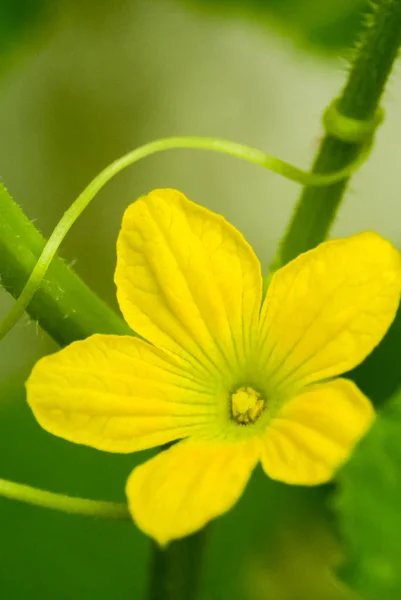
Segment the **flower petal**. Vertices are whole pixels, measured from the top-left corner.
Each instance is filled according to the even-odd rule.
[[[347,459],[355,445],[368,429],[374,418],[373,406],[352,381],[344,379],[337,379],[327,383],[314,385],[283,406],[276,417],[272,420],[266,433],[262,455],[262,464],[265,471],[271,478],[287,483],[302,485],[314,485],[326,482],[331,479],[335,470]]]
[[[359,365],[380,341],[394,319],[399,302],[401,286],[401,260],[399,252],[388,242],[375,233],[365,232],[351,237],[327,242],[300,256],[278,271],[273,277],[262,309],[260,325],[259,359],[264,366],[273,389],[292,385],[301,386],[341,374]]]
[[[163,452],[133,471],[127,483],[127,493],[129,504],[134,520],[143,531],[154,538],[162,545],[195,532],[212,519],[230,509],[242,493],[259,456],[258,446],[254,442],[236,443],[196,442],[191,440],[182,442]]]
[[[226,372],[241,359],[250,343],[249,336],[256,325],[260,308],[262,281],[259,261],[241,234],[222,217],[189,201],[183,194],[174,190],[156,190],[131,205],[125,213],[117,245],[117,265],[115,279],[119,304],[127,322],[134,330],[158,347],[193,365],[204,373]]]
[[[216,409],[212,390],[199,383],[190,373],[184,373],[170,358],[138,338],[106,335],[95,335],[85,340],[74,343],[57,353],[43,358],[35,366],[27,382],[27,400],[36,418],[44,429],[67,440],[112,452],[129,452],[152,447],[204,431],[213,418]]]

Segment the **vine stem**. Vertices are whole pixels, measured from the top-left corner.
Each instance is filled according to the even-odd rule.
[[[99,501],[68,496],[38,489],[27,485],[0,479],[0,496],[49,509],[60,511],[66,513],[116,520],[131,520],[131,516],[126,504],[103,501]]]
[[[13,327],[25,311],[39,288],[56,253],[66,235],[78,218],[106,183],[123,170],[144,158],[169,149],[182,149],[189,148],[213,151],[233,156],[263,167],[290,180],[304,185],[325,186],[343,179],[359,168],[366,159],[370,152],[371,146],[370,140],[364,146],[353,161],[338,171],[323,175],[306,172],[282,160],[257,149],[241,144],[217,138],[205,137],[172,137],[153,141],[130,152],[113,162],[94,178],[64,214],[45,245],[22,291],[13,307],[0,325],[0,341]],[[3,219],[8,217],[3,201]]]

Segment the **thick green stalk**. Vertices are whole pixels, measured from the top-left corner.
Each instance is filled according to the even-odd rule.
[[[381,0],[374,9],[355,54],[355,58],[347,81],[337,105],[338,111],[346,117],[363,121],[371,120],[377,110],[401,42],[401,0]],[[281,244],[279,254],[274,267],[285,264],[300,254],[314,247],[326,238],[335,217],[348,183],[348,179],[323,188],[307,187],[303,191],[291,222]],[[313,173],[328,173],[342,168],[356,157],[362,145],[343,141],[327,134],[322,143],[313,167]]]
[[[151,578],[149,582],[148,600],[194,600],[198,595],[202,570],[203,553],[207,528],[198,533],[187,537],[181,540],[172,542],[165,551],[154,544],[153,547],[151,573]]]
[[[51,265],[41,286],[30,303],[28,311],[32,318],[62,346],[76,340],[85,338],[95,333],[132,334],[122,319],[94,294],[71,269],[59,258],[55,258]],[[45,244],[45,240],[13,200],[3,185],[0,182],[0,272],[2,285],[14,296],[18,296],[28,279]]]

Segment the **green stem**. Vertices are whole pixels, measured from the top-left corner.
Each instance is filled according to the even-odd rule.
[[[401,0],[381,0],[374,9],[357,49],[352,67],[347,81],[337,105],[339,112],[348,118],[363,121],[370,121],[377,110],[387,81],[396,58],[401,41]],[[346,179],[333,185],[322,188],[307,187],[302,194],[289,227],[282,241],[277,259],[274,264],[274,268],[287,263],[301,253],[314,247],[326,238],[334,220],[348,183]],[[360,151],[361,145],[336,138],[328,134],[324,139],[313,166],[313,172],[320,174],[336,171],[353,161]]]
[[[47,275],[29,305],[30,316],[61,345],[66,345],[75,340],[83,339],[94,333],[130,334],[129,328],[106,304],[102,302],[62,260],[56,257],[50,266]],[[14,297],[19,295],[35,266],[40,255],[46,244],[45,240],[0,183],[0,275],[2,284]]]
[[[78,498],[50,492],[2,479],[0,479],[0,496],[45,508],[73,514],[119,520],[132,520],[126,504]]]
[[[207,533],[207,528],[195,534],[178,541],[172,542],[167,549],[162,549],[153,543],[152,558],[148,595],[148,600],[193,600],[197,597],[200,584],[200,579],[202,571],[202,561]]]

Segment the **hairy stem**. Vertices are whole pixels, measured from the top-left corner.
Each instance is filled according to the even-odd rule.
[[[103,302],[82,281],[65,263],[62,259],[56,257],[50,266],[45,278],[29,305],[29,315],[62,346],[79,339],[83,339],[95,333],[132,334],[127,325]],[[1,282],[5,289],[15,296],[19,295],[34,268],[45,245],[46,241],[11,197],[4,186],[0,182],[0,272]]]
[[[346,83],[337,105],[339,113],[351,119],[366,121],[373,119],[378,107],[387,81],[392,69],[401,41],[401,0],[381,0],[373,9],[356,50],[354,60]],[[349,180],[345,180],[323,188],[305,187],[287,231],[281,243],[279,254],[274,267],[285,264],[300,254],[314,247],[326,238],[341,202]],[[341,169],[357,156],[361,148],[360,144],[352,143],[327,135],[324,139],[314,163],[313,172],[323,174]]]

